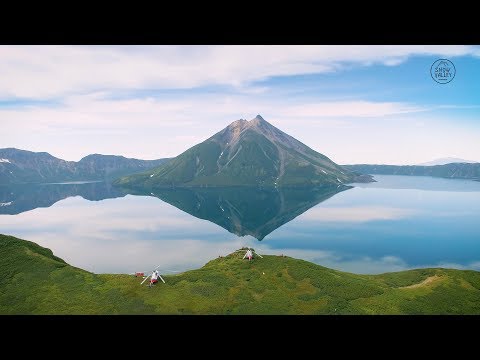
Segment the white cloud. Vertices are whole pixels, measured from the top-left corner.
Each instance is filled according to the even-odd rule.
[[[0,142],[4,145],[36,151],[47,151],[57,156],[71,160],[77,160],[90,153],[120,154],[133,157],[152,158],[175,156],[192,146],[204,140],[233,121],[242,118],[250,119],[259,113],[275,125],[288,132],[284,127],[290,125],[301,125],[308,129],[316,125],[324,129],[333,128],[344,128],[352,125],[348,118],[360,117],[379,118],[405,112],[422,111],[419,107],[403,103],[358,101],[342,101],[313,103],[302,106],[297,103],[274,100],[252,98],[248,96],[211,94],[197,95],[186,95],[181,98],[167,99],[150,97],[118,100],[105,99],[103,93],[95,93],[84,96],[70,96],[65,99],[64,105],[55,107],[29,106],[16,109],[0,109],[3,130],[0,134]]]
[[[353,101],[332,101],[330,102],[319,102],[311,104],[304,104],[290,107],[283,110],[282,113],[286,116],[311,117],[370,117],[380,117],[389,115],[400,114],[424,111],[425,109],[421,107],[402,103],[390,102]]]
[[[398,257],[392,256],[385,256],[377,258],[373,258],[369,256],[357,256],[357,257],[346,259],[342,258],[338,259],[332,258],[327,259],[319,264],[327,267],[343,271],[361,274],[378,274],[388,272],[400,271],[416,267],[409,266],[405,261]]]
[[[128,195],[123,199],[107,199],[97,202],[91,202],[78,196],[65,199],[60,201],[54,206],[50,208],[38,208],[13,217],[6,218],[0,217],[0,226],[17,228],[26,223],[30,224],[30,230],[43,231],[44,229],[61,228],[67,223],[72,223],[68,228],[68,232],[81,237],[88,228],[90,233],[99,235],[108,233],[113,229],[126,233],[133,231],[161,232],[174,234],[181,228],[186,236],[193,235],[197,228],[207,232],[211,229],[215,229],[216,225],[203,220],[186,216],[184,212],[154,197],[148,197]],[[129,206],[122,208],[114,206],[120,202]],[[80,222],[72,221],[76,218],[82,218]],[[191,227],[193,221],[195,226]]]
[[[472,268],[476,270],[480,270],[480,261],[476,261],[478,262],[474,262],[469,265],[469,268]]]
[[[130,89],[192,88],[209,85],[231,85],[241,88],[253,82],[275,76],[321,73],[336,71],[350,64],[365,65],[379,64],[394,66],[415,55],[458,56],[469,55],[480,56],[480,49],[472,46],[0,46],[0,98],[20,97],[40,99],[63,96],[69,94],[111,90]],[[252,91],[265,91],[261,87]]]
[[[282,94],[282,90],[254,82],[274,76],[329,72],[376,64],[394,66],[413,56],[430,55],[452,57],[465,55],[480,56],[480,48],[469,46],[0,46],[0,98],[21,97],[45,100],[53,96],[57,102],[55,106],[0,107],[1,126],[0,141],[3,147],[15,147],[35,151],[46,151],[68,160],[77,160],[90,153],[118,154],[147,159],[175,156],[240,118],[250,119],[259,113],[276,126],[339,163],[374,162],[405,164],[431,160],[441,154],[475,159],[480,157],[475,126],[462,128],[445,125],[439,118],[427,119],[425,113],[436,109],[428,106],[405,102],[380,101],[365,101],[369,96],[328,100],[322,94],[315,100],[314,94]],[[210,85],[232,85],[233,89],[156,92],[155,97],[139,95],[135,90],[202,87]],[[443,108],[460,106],[444,104]],[[119,99],[119,95],[132,97]]]
[[[148,159],[175,156],[219,131],[238,118],[251,119],[257,114],[261,114],[267,121],[338,163],[372,163],[413,164],[445,156],[455,156],[463,158],[480,159],[480,149],[478,145],[478,130],[474,127],[460,127],[433,116],[423,107],[408,103],[396,102],[381,102],[358,100],[306,103],[302,107],[303,99],[276,99],[242,95],[208,94],[190,94],[170,99],[149,97],[118,100],[105,99],[103,93],[96,93],[86,96],[71,96],[65,99],[65,105],[56,107],[34,106],[0,109],[1,128],[0,139],[1,147],[13,147],[36,151],[45,151],[67,160],[77,160],[91,153],[115,154]]]
[[[69,198],[61,201],[49,208],[39,208],[14,216],[0,216],[0,229],[21,238],[26,238],[52,250],[57,255],[72,265],[94,272],[124,272],[145,271],[161,263],[163,269],[173,268],[182,270],[200,267],[213,258],[221,254],[227,254],[241,247],[242,240],[233,235],[230,235],[213,223],[187,215],[182,211],[156,198],[133,196],[128,195],[124,198],[90,202],[79,197]],[[207,242],[198,239],[199,230],[203,234],[209,234]],[[221,241],[215,241],[215,235],[223,233]],[[119,202],[126,206],[118,206]],[[235,237],[231,242],[230,237]]]

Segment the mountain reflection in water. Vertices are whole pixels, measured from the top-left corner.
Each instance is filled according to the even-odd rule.
[[[75,182],[73,183],[37,184],[26,184],[18,185],[0,186],[0,214],[4,214],[15,215],[38,208],[47,208],[64,199],[71,197],[80,196],[86,200],[97,201],[114,198],[123,197],[128,194],[121,189],[117,188],[106,182]]]
[[[0,187],[0,214],[9,214],[14,215],[38,208],[44,208],[49,207],[61,200],[71,197],[80,196],[86,200],[95,201],[123,197],[128,194],[155,197],[195,217],[209,221],[218,225],[230,232],[240,236],[250,235],[260,240],[284,224],[292,220],[312,207],[328,199],[337,193],[350,189],[350,186],[337,186],[290,188],[227,187],[217,188],[183,188],[147,190],[131,190],[114,187],[104,182],[91,182],[89,183],[73,183],[7,186]]]
[[[281,226],[292,220],[312,207],[328,199],[338,193],[352,188],[348,186],[325,186],[327,187],[297,188],[261,188],[253,187],[205,188],[191,188],[157,189],[147,192],[132,191],[132,194],[154,196],[195,217],[210,221],[239,236],[250,235],[260,240]]]

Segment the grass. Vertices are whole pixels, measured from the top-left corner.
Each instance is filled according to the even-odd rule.
[[[199,269],[164,277],[166,284],[160,283],[151,288],[140,284],[142,279],[127,275],[95,274],[70,266],[47,249],[31,242],[0,234],[0,314],[7,314],[480,314],[480,272],[448,269],[422,269],[375,275],[360,275],[333,270],[306,261],[285,257],[266,255],[251,262],[242,259],[241,253],[235,253],[211,261]]]

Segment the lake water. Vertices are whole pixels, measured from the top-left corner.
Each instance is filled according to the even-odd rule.
[[[200,267],[212,258],[227,254],[243,246],[253,246],[259,254],[282,254],[311,261],[331,268],[358,273],[378,273],[425,267],[443,267],[480,270],[480,182],[423,177],[389,176],[376,175],[377,182],[337,188],[284,190],[238,189],[180,189],[130,194],[104,183],[49,184],[32,186],[0,187],[0,232],[33,241],[49,249],[72,265],[97,273],[129,273],[137,271],[147,271],[159,265],[162,272],[179,271]]]

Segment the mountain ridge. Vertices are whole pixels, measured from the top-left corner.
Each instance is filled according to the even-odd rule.
[[[458,179],[463,179],[480,180],[480,163],[451,163],[444,165],[425,166],[411,165],[384,165],[366,164],[344,165],[343,166],[348,169],[372,175],[395,175],[418,176],[427,176],[447,178]]]
[[[42,183],[49,182],[74,181],[83,181],[102,180],[130,174],[152,168],[159,165],[167,159],[147,160],[142,160],[113,155],[91,154],[84,157],[77,162],[64,160],[56,157],[46,152],[35,152],[13,148],[4,148],[0,150],[0,184]]]
[[[422,163],[416,164],[418,166],[427,166],[444,165],[454,163],[478,163],[477,161],[467,160],[459,158],[451,157],[444,157],[446,158],[442,158],[434,159],[434,160]]]

